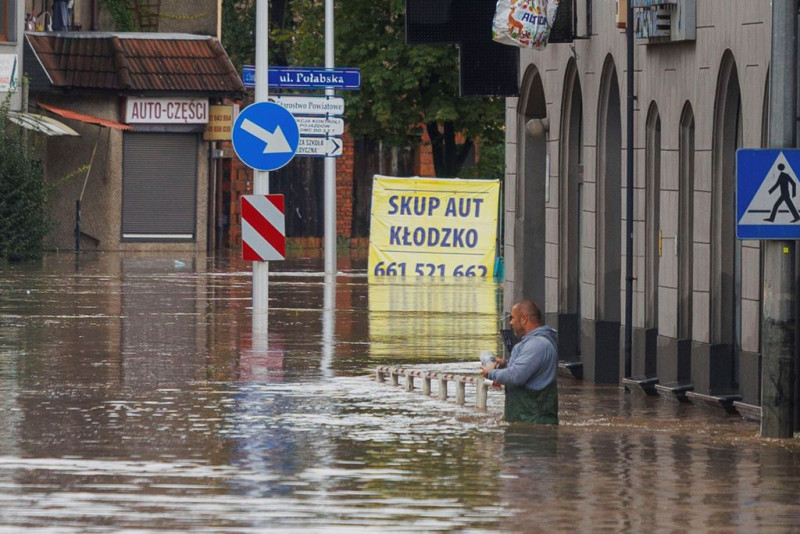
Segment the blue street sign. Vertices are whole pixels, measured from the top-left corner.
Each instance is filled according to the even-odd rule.
[[[800,204],[800,182],[797,177],[800,170],[800,149],[741,149],[737,151],[736,170],[736,200],[737,224],[736,231],[738,239],[779,239],[791,240],[800,239],[800,214],[797,209]]]
[[[269,88],[319,89],[357,90],[360,86],[360,70],[356,68],[335,68],[329,69],[325,68],[297,67],[270,67],[268,73],[268,84]],[[251,65],[244,65],[242,78],[244,86],[251,88],[255,87],[255,67]]]
[[[255,65],[244,65],[243,68],[242,77],[243,85],[248,88],[255,88]]]
[[[299,128],[293,115],[280,105],[270,102],[258,102],[248,106],[241,111],[233,127],[232,136],[233,147],[240,160],[253,169],[264,171],[276,170],[284,166],[295,156],[299,143]]]

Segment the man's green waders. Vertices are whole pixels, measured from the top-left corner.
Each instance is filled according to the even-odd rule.
[[[505,404],[504,417],[507,422],[521,422],[545,424],[558,424],[558,400],[557,383],[554,381],[539,392],[522,386],[505,385]]]

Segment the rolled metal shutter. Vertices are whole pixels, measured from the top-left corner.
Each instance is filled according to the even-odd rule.
[[[122,240],[194,240],[196,225],[197,173],[197,134],[161,133],[145,133],[126,132],[124,136],[123,155]]]

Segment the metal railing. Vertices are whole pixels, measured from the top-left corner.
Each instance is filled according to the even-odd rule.
[[[376,382],[385,383],[388,376],[393,386],[400,386],[400,376],[405,378],[405,390],[410,392],[415,390],[415,379],[420,379],[422,386],[422,395],[431,396],[432,392],[431,385],[434,380],[438,382],[438,399],[447,401],[448,397],[448,384],[452,382],[455,386],[455,402],[459,405],[466,405],[466,385],[471,384],[475,386],[475,408],[481,411],[487,411],[488,391],[493,382],[482,377],[479,377],[410,369],[387,366],[378,366],[376,370]]]

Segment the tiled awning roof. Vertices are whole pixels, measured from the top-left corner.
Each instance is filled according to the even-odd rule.
[[[163,92],[235,94],[245,92],[241,81],[221,44],[212,37],[183,34],[82,32],[27,32],[26,38],[36,58],[47,76],[52,87],[76,89],[104,89],[131,92]]]

